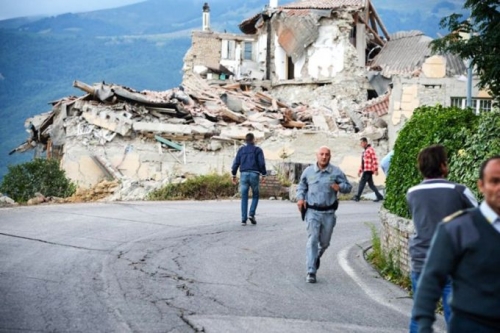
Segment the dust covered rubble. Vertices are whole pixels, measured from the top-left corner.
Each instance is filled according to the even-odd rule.
[[[114,140],[125,146],[127,141],[138,140],[147,144],[158,145],[169,151],[179,152],[187,148],[202,151],[218,151],[225,145],[233,145],[251,131],[261,143],[270,140],[274,141],[295,136],[302,132],[321,132],[352,135],[360,131],[373,140],[382,140],[386,138],[386,130],[381,119],[363,111],[363,103],[354,103],[339,105],[328,91],[322,96],[317,96],[317,100],[329,100],[330,105],[316,103],[312,105],[298,102],[288,103],[282,98],[273,97],[272,92],[241,82],[230,82],[223,85],[217,84],[210,85],[206,80],[193,75],[176,88],[165,91],[138,91],[118,85],[102,83],[90,85],[75,80],[73,86],[87,93],[82,97],[71,96],[52,102],[52,108],[50,112],[27,119],[26,124],[30,134],[29,139],[11,152],[21,152],[37,147],[47,151],[47,157],[60,158],[77,144],[84,147],[109,145]],[[144,200],[149,192],[175,179],[136,179],[123,176],[110,162],[96,156],[95,161],[104,172],[119,183],[99,200]],[[181,173],[177,177],[186,178]]]

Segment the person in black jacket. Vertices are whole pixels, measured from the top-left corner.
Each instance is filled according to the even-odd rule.
[[[435,308],[443,287],[446,283],[448,276],[451,276],[453,293],[450,304],[452,311],[448,331],[452,333],[472,332],[477,333],[500,333],[500,154],[488,159],[481,165],[479,174],[478,187],[484,196],[484,200],[479,207],[460,211],[447,217],[439,224],[432,241],[415,297],[414,316],[418,323],[420,333],[433,332],[432,325],[435,319]]]
[[[254,136],[252,133],[248,133],[245,138],[246,145],[245,145],[239,149],[232,165],[232,180],[233,184],[237,185],[237,179],[236,174],[239,168],[240,172],[241,212],[241,222],[243,226],[245,226],[248,218],[254,226],[257,222],[255,216],[259,199],[259,183],[260,177],[263,184],[267,174],[264,155],[262,149],[254,144]],[[252,188],[252,201],[249,211],[248,208],[248,200],[249,188]]]

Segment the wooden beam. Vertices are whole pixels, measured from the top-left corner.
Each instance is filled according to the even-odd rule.
[[[95,93],[95,89],[91,86],[82,82],[75,80],[73,83],[73,87],[75,87],[89,94],[94,95]]]
[[[375,8],[371,2],[372,1],[368,0],[370,8],[371,8],[372,14],[375,19],[383,32],[387,40],[390,40],[390,37],[388,32],[380,18]]]
[[[361,18],[360,17],[360,22],[364,23],[367,29],[373,34],[375,39],[381,47],[385,45],[385,43],[375,31]]]
[[[372,28],[377,34],[378,35],[379,35],[378,30],[376,19],[375,19],[374,15],[370,14],[370,23]]]

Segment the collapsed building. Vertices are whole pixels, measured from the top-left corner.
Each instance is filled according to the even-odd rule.
[[[74,86],[85,93],[82,97],[71,96],[52,102],[52,111],[26,120],[31,134],[28,141],[11,152],[19,152],[34,148],[44,150],[48,157],[59,158],[68,177],[84,188],[91,188],[104,179],[117,179],[122,185],[116,199],[141,199],[151,189],[186,175],[213,172],[228,172],[237,149],[248,131],[254,133],[258,143],[264,150],[269,169],[274,173],[283,171],[282,164],[302,164],[314,161],[314,151],[321,145],[331,146],[333,153],[332,162],[340,166],[352,180],[356,179],[360,153],[359,138],[364,135],[374,142],[379,156],[383,156],[394,142],[399,129],[415,108],[426,103],[451,105],[465,88],[465,82],[458,79],[466,73],[464,61],[452,56],[430,56],[429,38],[418,32],[405,32],[389,35],[370,0],[305,0],[281,6],[272,0],[263,11],[243,21],[239,26],[243,34],[213,32],[210,27],[210,8],[207,2],[203,7],[203,29],[192,33],[192,45],[185,55],[182,85],[167,91],[138,91],[115,84],[100,83],[91,85],[75,81]],[[381,175],[374,179],[380,185],[385,176]],[[474,96],[482,96],[483,92],[474,91]],[[297,172],[289,177],[296,179]]]

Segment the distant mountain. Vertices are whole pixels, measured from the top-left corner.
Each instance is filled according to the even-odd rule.
[[[203,0],[149,0],[143,2],[118,8],[75,14],[66,14],[49,17],[36,17],[12,19],[0,21],[0,44],[2,48],[0,55],[0,142],[0,180],[7,171],[7,165],[26,161],[32,157],[32,153],[8,155],[8,152],[26,139],[23,123],[27,117],[51,110],[48,102],[70,95],[82,95],[82,92],[72,87],[72,82],[77,79],[90,84],[102,81],[120,84],[139,90],[166,90],[180,84],[182,76],[183,57],[190,46],[190,32],[201,28]],[[436,37],[439,32],[438,22],[442,17],[462,10],[463,0],[436,1],[432,0],[420,0],[409,5],[407,1],[393,0],[372,0],[389,33],[404,30],[420,30],[432,37]],[[211,10],[211,25],[213,30],[239,33],[238,24],[262,10],[269,2],[265,0],[208,0]],[[279,1],[280,6],[293,1]]]

